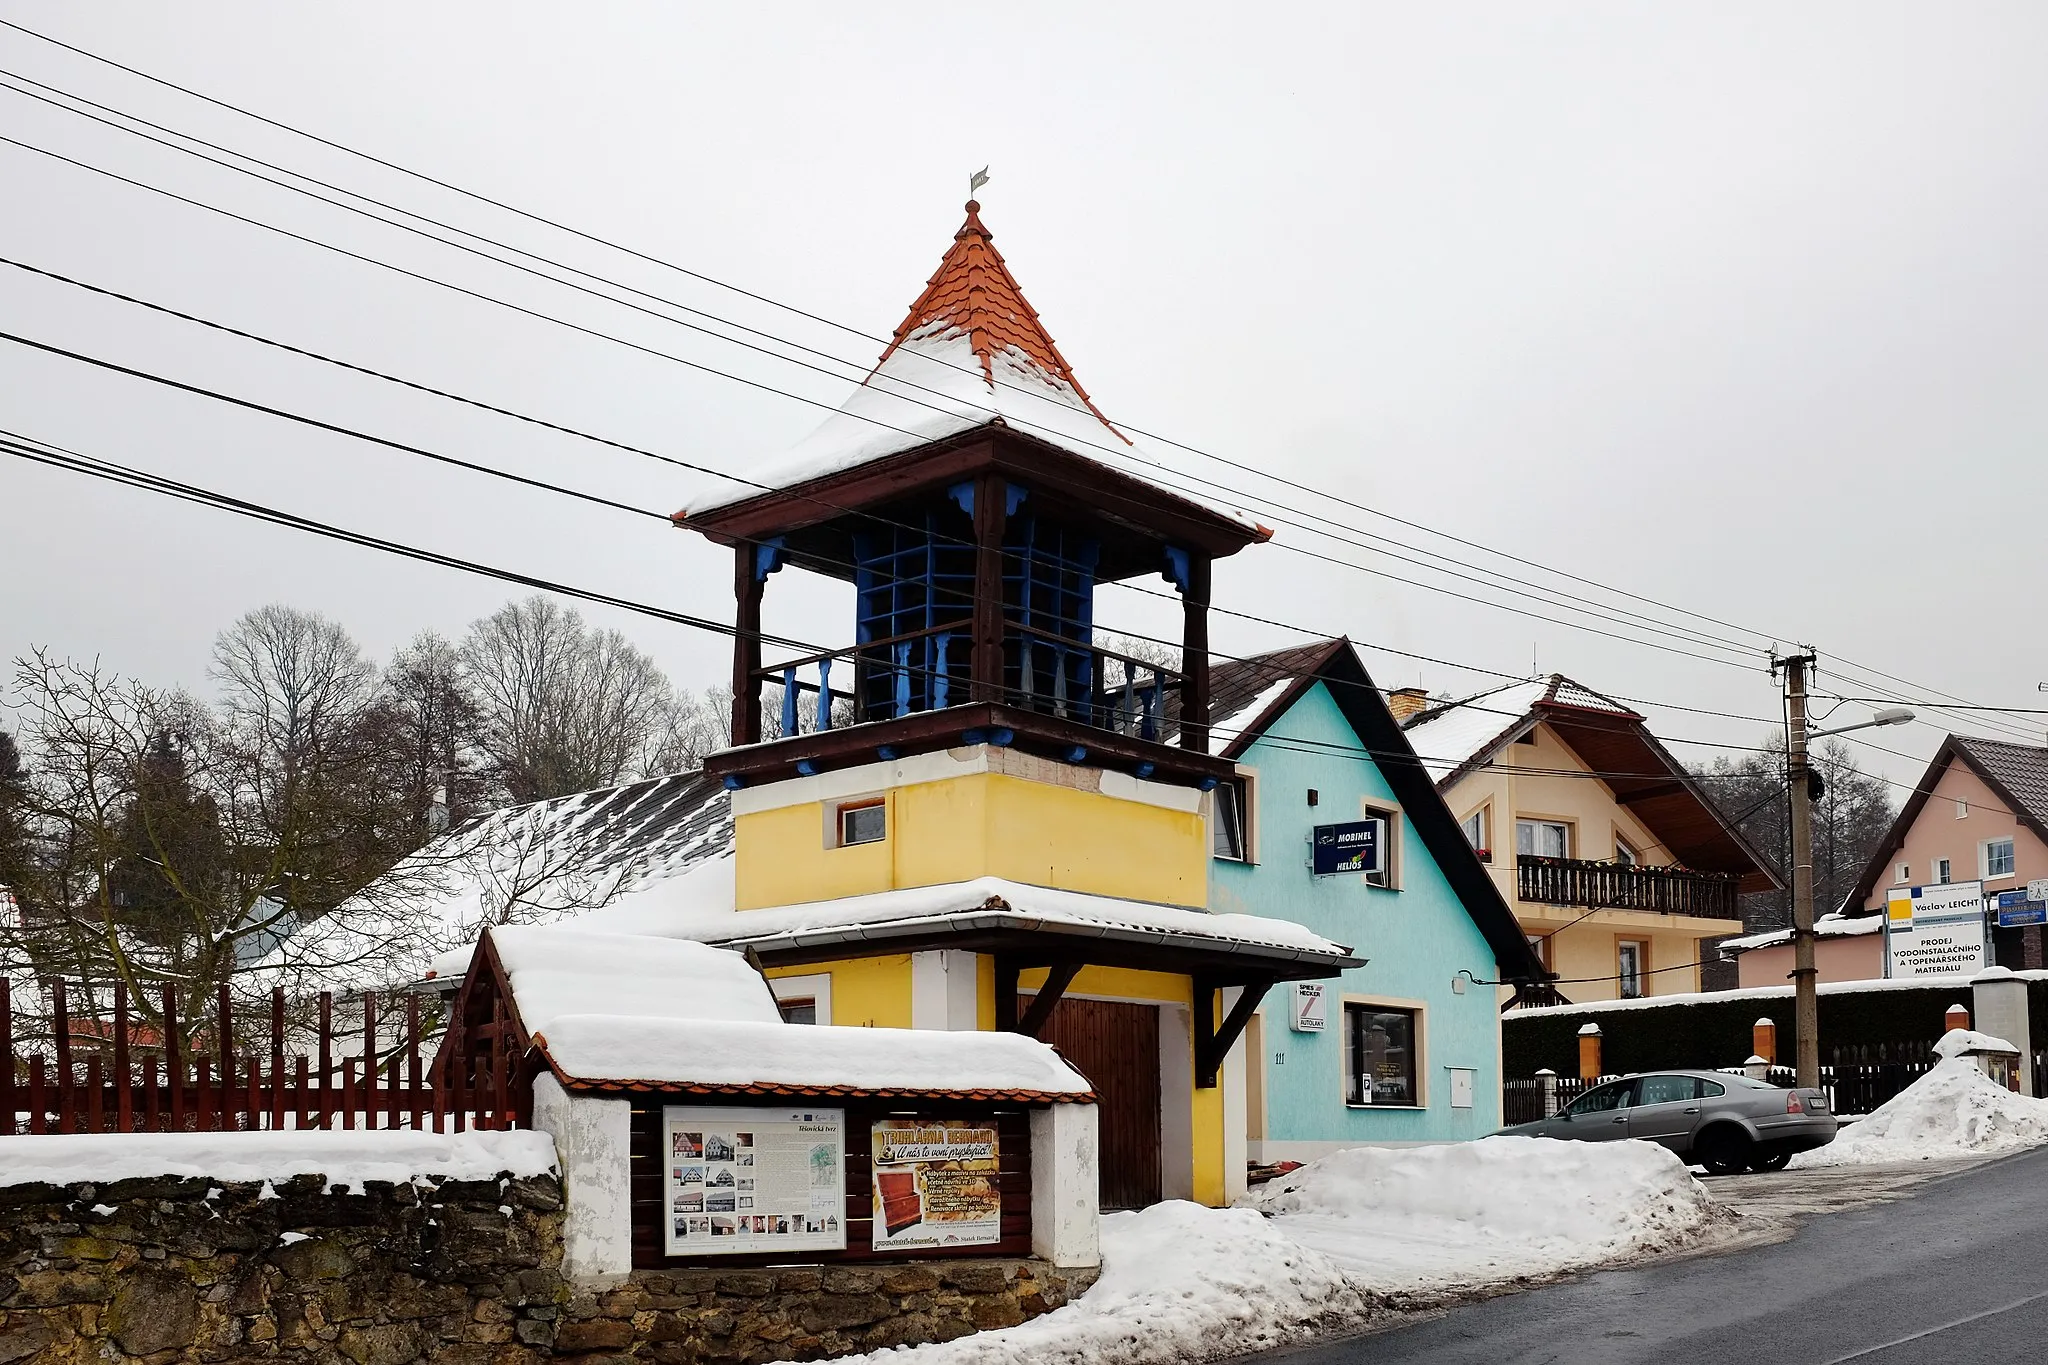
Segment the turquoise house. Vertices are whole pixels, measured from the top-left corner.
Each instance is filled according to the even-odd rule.
[[[1212,666],[1214,750],[1238,764],[1238,778],[1215,793],[1210,908],[1289,919],[1353,949],[1367,963],[1333,980],[1275,985],[1245,1036],[1246,1151],[1252,1165],[1309,1160],[1344,1147],[1473,1139],[1501,1127],[1500,985],[1533,986],[1545,979],[1545,970],[1348,640],[1336,639]]]

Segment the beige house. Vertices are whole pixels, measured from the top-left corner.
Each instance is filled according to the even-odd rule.
[[[1649,733],[1642,715],[1555,673],[1448,704],[1433,704],[1419,688],[1395,693],[1390,704],[1543,961],[1556,978],[1555,993],[1573,1002],[1699,991],[1700,965],[1714,941],[1743,931],[1737,896],[1778,886],[1773,870],[1709,799],[1693,776]]]

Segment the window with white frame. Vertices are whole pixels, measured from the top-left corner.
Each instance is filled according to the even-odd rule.
[[[1967,799],[1956,798],[1954,802],[1954,818],[1959,820],[1967,818],[1969,810]]]
[[[1471,847],[1483,854],[1490,849],[1487,831],[1487,807],[1483,806],[1472,812],[1461,821],[1461,828]]]
[[[1249,813],[1251,784],[1240,778],[1221,782],[1213,791],[1212,855],[1218,859],[1250,863]]]
[[[887,808],[884,800],[876,799],[842,805],[838,810],[839,845],[843,847],[883,841],[887,834]]]
[[[1640,857],[1636,850],[1618,833],[1615,838],[1615,850],[1614,861],[1622,865],[1634,867],[1640,863]]]
[[[1640,998],[1644,993],[1644,980],[1646,971],[1647,945],[1641,942],[1624,940],[1617,944],[1617,977],[1620,997],[1626,999]]]
[[[1932,861],[1933,881],[1937,884],[1949,884],[1952,880],[1952,861],[1947,858],[1939,858]]]
[[[1564,822],[1541,820],[1520,819],[1516,823],[1517,855],[1562,858],[1570,857],[1570,826]]]
[[[1367,807],[1364,813],[1365,819],[1378,825],[1377,844],[1379,855],[1377,869],[1366,873],[1364,879],[1368,885],[1389,889],[1399,889],[1399,851],[1397,844],[1401,822],[1398,811]]]
[[[1903,862],[1896,864],[1894,884],[1903,886],[1910,884],[1910,864]]]
[[[1987,840],[1981,845],[1982,855],[1982,875],[1986,880],[2014,875],[2015,866],[2015,846],[2013,837]]]

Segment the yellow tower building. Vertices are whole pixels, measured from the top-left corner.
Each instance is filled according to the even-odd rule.
[[[737,614],[731,747],[705,764],[730,790],[735,819],[734,916],[718,939],[756,954],[790,1012],[825,1022],[911,1029],[1017,1029],[1052,1041],[1089,1076],[1100,1098],[1104,1204],[1128,1208],[1169,1196],[1224,1203],[1243,1187],[1245,1121],[1236,1042],[1267,989],[1277,981],[1333,976],[1358,962],[1346,949],[1285,921],[1207,913],[1213,793],[1235,768],[1210,752],[1207,617],[1212,563],[1269,537],[1266,529],[1161,486],[1154,463],[1095,408],[1022,294],[971,203],[963,227],[877,365],[844,406],[790,454],[677,514],[677,523],[732,548]],[[764,584],[783,567],[850,582],[857,606],[852,644],[763,663]],[[1095,642],[1095,586],[1136,577],[1165,578],[1184,604],[1179,667],[1124,656]],[[764,685],[780,691],[779,715],[763,713]]]

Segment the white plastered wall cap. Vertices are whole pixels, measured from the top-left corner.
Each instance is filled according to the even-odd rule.
[[[1578,1031],[1578,1036],[1602,1036],[1603,1030],[1597,1022],[1590,1022],[1580,1027]]]

